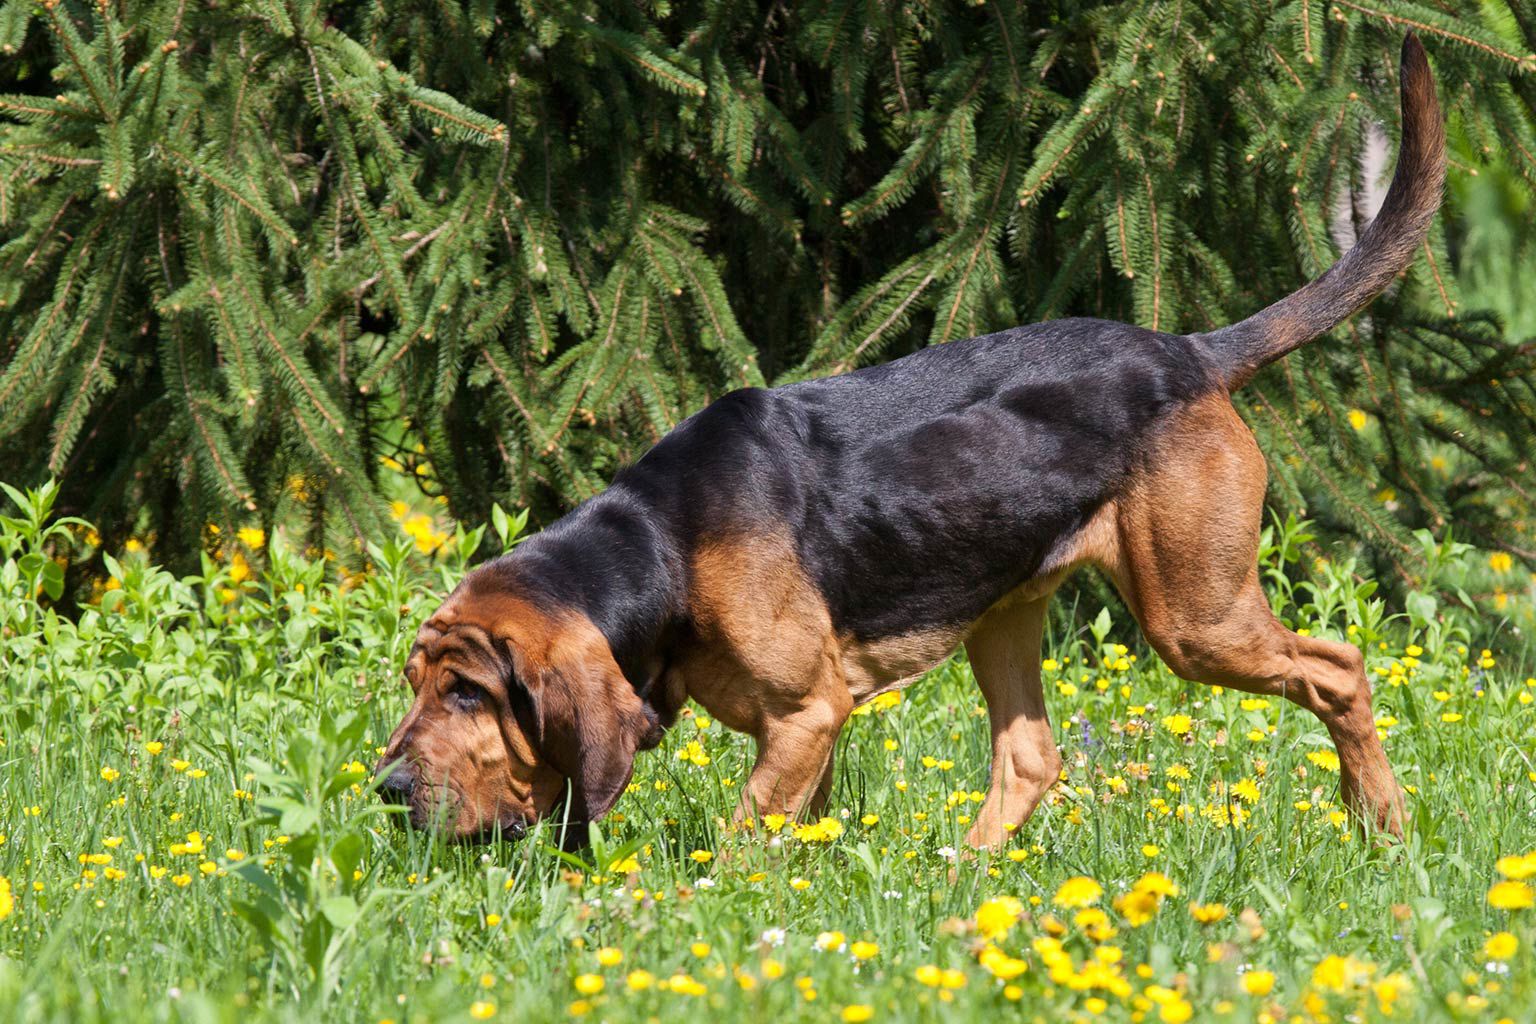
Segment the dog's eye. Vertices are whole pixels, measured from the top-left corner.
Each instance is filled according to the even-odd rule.
[[[481,705],[485,692],[478,686],[456,676],[447,693],[447,697],[450,704],[461,710],[469,711],[477,709]]]

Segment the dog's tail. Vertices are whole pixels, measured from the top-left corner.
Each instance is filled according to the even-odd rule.
[[[1441,200],[1446,165],[1444,125],[1425,51],[1411,32],[1403,42],[1400,65],[1401,143],[1397,168],[1380,211],[1353,248],[1319,277],[1247,319],[1196,338],[1206,345],[1229,390],[1243,386],[1263,367],[1332,329],[1385,289],[1412,261]]]

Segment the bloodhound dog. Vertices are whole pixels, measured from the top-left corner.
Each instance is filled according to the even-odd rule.
[[[602,492],[510,553],[473,569],[420,629],[403,670],[415,697],[383,754],[381,792],[420,825],[435,823],[460,837],[517,833],[556,814],[581,836],[625,791],[637,752],[654,747],[690,697],[726,726],[752,735],[758,751],[736,815],[817,813],[830,794],[834,744],[853,707],[915,679],[964,644],[991,720],[991,790],[967,838],[977,848],[1002,844],[1057,780],[1061,763],[1043,701],[1040,648],[1049,595],[1075,569],[1089,563],[1108,573],[1154,649],[1183,679],[1287,698],[1319,717],[1338,748],[1343,798],[1366,828],[1400,833],[1402,796],[1377,737],[1361,652],[1353,645],[1291,633],[1272,616],[1255,569],[1267,464],[1228,397],[1264,366],[1326,332],[1365,305],[1410,264],[1440,203],[1445,168],[1443,123],[1425,53],[1411,34],[1403,44],[1400,74],[1402,125],[1399,164],[1380,213],[1347,254],[1317,279],[1245,320],[1209,333],[1176,335],[1087,318],[1048,322],[934,347],[847,375],[727,394],[686,420]]]

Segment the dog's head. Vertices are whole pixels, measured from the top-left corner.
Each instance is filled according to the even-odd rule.
[[[440,827],[457,838],[481,837],[498,828],[513,838],[566,803],[561,818],[577,825],[600,819],[616,801],[631,777],[635,752],[659,743],[661,728],[621,672],[603,635],[584,614],[525,596],[492,565],[473,572],[420,628],[403,671],[414,693],[413,704],[392,735],[379,768],[389,773],[379,789],[385,799],[409,807],[412,825]]]

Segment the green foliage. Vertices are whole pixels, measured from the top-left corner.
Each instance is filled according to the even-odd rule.
[[[631,788],[579,853],[558,852],[542,824],[523,843],[462,846],[394,827],[368,779],[410,696],[398,672],[417,626],[464,569],[456,555],[481,539],[458,530],[446,562],[428,563],[403,536],[371,550],[372,571],[358,578],[270,543],[266,570],[243,580],[210,558],[196,575],[174,576],[132,551],[108,562],[113,585],[73,620],[59,616],[24,566],[68,553],[71,531],[53,529],[45,487],[0,524],[0,931],[0,1008],[14,1022],[457,1021],[562,1020],[581,999],[594,1019],[836,1020],[844,1006],[872,1006],[875,1021],[985,1021],[1027,1013],[1049,1020],[1163,1020],[1136,1000],[1180,1000],[1233,1024],[1328,1015],[1370,1021],[1522,1020],[1536,990],[1536,910],[1499,911],[1487,903],[1501,857],[1536,851],[1536,684],[1528,641],[1443,595],[1477,587],[1483,564],[1462,545],[1425,540],[1440,594],[1415,593],[1407,614],[1391,615],[1348,560],[1319,567],[1306,558],[1308,524],[1278,520],[1266,535],[1261,570],[1286,623],[1359,644],[1375,686],[1375,714],[1413,815],[1405,844],[1374,850],[1344,822],[1324,728],[1286,702],[1180,683],[1108,608],[1084,630],[1048,638],[1043,673],[1067,771],[1007,854],[955,859],[989,774],[989,731],[968,666],[951,659],[904,693],[860,708],[839,744],[829,828],[769,835],[726,825],[754,757],[750,743],[690,708],[659,749],[641,756]],[[1029,969],[1016,977],[1018,1005],[990,972],[972,921],[983,901],[1014,896],[1024,916],[993,942]],[[1147,871],[1163,872],[1180,890],[1138,928],[1114,904]],[[1064,880],[1095,877],[1112,935],[1051,902]],[[1332,955],[1376,965],[1370,977],[1332,987],[1313,972]],[[1036,942],[1063,929],[1072,971],[1064,984]],[[1250,996],[1241,979],[1251,970],[1274,972],[1273,992]],[[1488,934],[1508,929],[1519,938],[1514,954],[1485,952]],[[1199,924],[1188,904],[1223,904],[1226,918]],[[1534,609],[1527,595],[1516,610],[1528,636]]]
[[[728,389],[850,369],[911,350],[1036,319],[1089,313],[1171,330],[1203,330],[1256,311],[1336,258],[1330,210],[1367,190],[1357,159],[1371,123],[1396,131],[1395,52],[1408,26],[1430,47],[1463,156],[1458,172],[1497,158],[1523,202],[1536,183],[1536,30],[1517,3],[1318,3],[873,4],[844,0],[767,7],[703,0],[649,6],[615,2],[387,3],[6,0],[0,17],[0,299],[0,476],[65,479],[64,508],[94,517],[114,540],[143,531],[165,557],[190,568],[206,525],[301,517],[313,541],[355,556],[381,525],[379,462],[419,443],[456,515],[483,520],[493,500],[533,508],[541,521],[591,493],[687,414]],[[1272,459],[1275,503],[1360,539],[1400,573],[1416,567],[1411,528],[1458,522],[1469,536],[1529,555],[1533,351],[1458,304],[1449,217],[1395,295],[1259,381],[1240,404]],[[1369,413],[1370,431],[1349,426],[1347,409]]]

